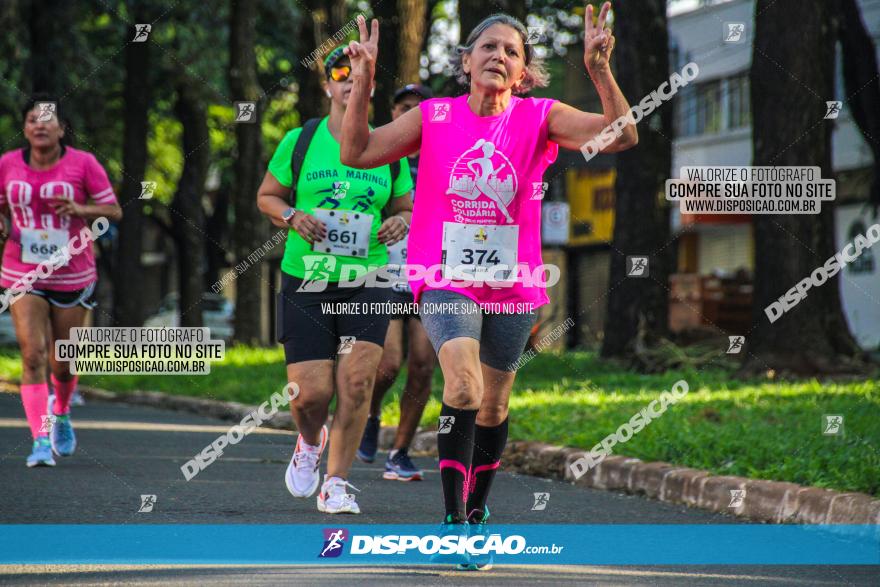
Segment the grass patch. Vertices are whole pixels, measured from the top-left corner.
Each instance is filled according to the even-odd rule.
[[[880,496],[880,382],[877,378],[850,382],[732,380],[729,368],[708,367],[670,371],[655,376],[630,373],[587,352],[542,353],[520,370],[510,406],[510,439],[539,441],[590,449],[680,379],[688,381],[690,393],[625,444],[614,448],[621,453],[648,461],[663,461],[708,470],[714,473],[779,480]],[[282,349],[230,347],[223,362],[213,364],[210,376],[84,376],[85,384],[122,392],[140,389],[258,404],[282,387],[286,379]],[[383,424],[396,424],[399,417],[398,402],[405,378],[403,372],[386,396],[383,406]],[[439,414],[443,379],[438,368],[435,374],[433,392],[421,424],[433,427]],[[0,349],[0,375],[13,378],[21,376],[17,349]],[[823,414],[844,414],[844,436],[824,436],[821,432]]]

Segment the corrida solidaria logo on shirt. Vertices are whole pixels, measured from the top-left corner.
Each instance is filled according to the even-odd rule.
[[[508,208],[518,189],[517,173],[508,157],[491,142],[484,139],[480,139],[456,159],[449,174],[449,186],[445,194],[450,196],[456,222],[466,223],[489,219],[497,222],[499,213],[507,223],[514,223]]]

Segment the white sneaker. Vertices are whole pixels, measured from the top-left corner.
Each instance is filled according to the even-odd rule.
[[[318,469],[321,455],[327,443],[328,433],[327,427],[323,426],[321,430],[320,444],[317,448],[311,447],[302,441],[302,436],[298,435],[295,451],[288,466],[285,477],[285,482],[288,490],[295,497],[311,497],[319,486],[319,474]]]
[[[360,510],[358,505],[355,500],[355,496],[346,492],[346,487],[350,487],[356,491],[360,491],[345,480],[338,477],[327,477],[325,474],[325,479],[317,498],[317,507],[320,512],[332,514],[344,513],[359,514]]]

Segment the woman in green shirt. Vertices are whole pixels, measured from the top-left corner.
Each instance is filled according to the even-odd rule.
[[[331,399],[336,393],[337,405],[332,427],[327,471],[317,499],[319,511],[327,513],[361,513],[353,495],[347,492],[349,471],[366,421],[372,390],[389,321],[388,308],[389,288],[367,286],[352,277],[373,273],[388,262],[387,246],[402,240],[408,230],[412,207],[412,183],[406,158],[400,161],[398,174],[392,172],[393,164],[363,171],[340,164],[339,131],[352,85],[350,62],[339,47],[328,55],[324,63],[326,77],[325,90],[331,102],[330,114],[314,126],[297,179],[293,177],[292,160],[300,134],[311,134],[301,128],[290,131],[277,148],[257,195],[258,208],[277,226],[290,228],[282,262],[282,285],[277,304],[279,342],[284,344],[289,382],[298,385],[299,395],[290,404],[299,435],[285,479],[288,490],[296,497],[310,497],[319,486],[319,460],[329,437],[326,422]],[[289,200],[294,185],[295,203]]]

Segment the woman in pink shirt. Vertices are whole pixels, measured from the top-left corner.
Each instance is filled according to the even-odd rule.
[[[33,451],[26,461],[29,467],[54,465],[53,452],[61,457],[73,454],[76,442],[69,416],[70,399],[78,381],[70,372],[70,363],[56,361],[50,340],[67,339],[71,328],[83,326],[88,310],[95,306],[92,298],[97,276],[91,241],[109,228],[109,222],[120,220],[122,212],[105,171],[92,154],[67,146],[65,138],[65,125],[59,119],[58,103],[47,96],[34,96],[23,109],[23,132],[29,146],[4,153],[0,159],[0,239],[6,239],[0,271],[0,311],[11,311],[22,356],[21,396],[34,441]],[[50,368],[55,395],[51,410],[55,418],[51,425],[43,418],[48,415],[47,363]]]
[[[629,106],[613,78],[609,63],[615,40],[605,25],[610,3],[605,3],[594,26],[592,6],[586,10],[584,64],[601,98],[604,114],[585,113],[555,100],[518,97],[534,87],[547,85],[548,77],[527,38],[526,28],[508,15],[493,15],[475,27],[451,61],[458,79],[470,89],[463,97],[424,100],[420,107],[371,132],[367,123],[370,90],[378,51],[378,21],[373,21],[370,35],[363,17],[359,17],[360,42],[351,42],[345,52],[351,56],[354,84],[343,123],[341,157],[343,164],[361,168],[376,167],[420,149],[420,166],[408,248],[409,279],[426,329],[439,358],[445,381],[438,436],[440,468],[446,511],[445,532],[485,532],[487,496],[507,439],[508,404],[519,358],[535,319],[534,309],[547,303],[540,246],[540,199],[532,197],[547,166],[554,161],[559,147],[579,150],[613,121],[627,114]],[[604,151],[621,151],[638,143],[635,127],[629,123]],[[486,567],[487,560],[469,559],[470,568]]]

